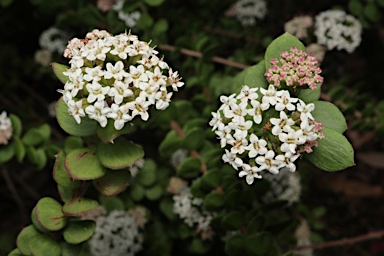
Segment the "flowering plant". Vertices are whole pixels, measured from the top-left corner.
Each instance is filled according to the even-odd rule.
[[[249,75],[255,83],[255,87],[251,88],[247,85],[243,85],[239,94],[219,97],[222,104],[217,112],[212,113],[213,119],[209,122],[218,137],[222,148],[229,146],[222,158],[224,162],[228,163],[236,170],[241,169],[238,176],[245,177],[249,185],[253,183],[255,178],[262,178],[261,172],[266,170],[274,174],[278,174],[280,169],[285,168],[293,172],[296,170],[295,161],[305,152],[310,161],[322,169],[330,171],[344,169],[349,166],[353,165],[353,151],[351,146],[342,134],[346,128],[345,120],[339,109],[330,103],[318,101],[318,92],[323,79],[320,75],[321,70],[317,65],[316,59],[304,52],[304,47],[295,37],[285,34],[273,41],[266,51],[266,59],[253,67],[253,73]],[[329,144],[330,139],[338,142],[338,148],[332,148]],[[324,158],[329,158],[327,162],[320,161],[317,157]],[[324,137],[327,138],[328,143],[320,143]],[[317,161],[312,161],[314,155]],[[298,95],[298,97],[291,96],[291,94]],[[248,79],[246,74],[243,80]],[[289,51],[283,50],[289,47]],[[325,116],[328,112],[331,116]]]

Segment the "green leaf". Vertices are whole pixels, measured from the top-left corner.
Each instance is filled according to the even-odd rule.
[[[66,71],[70,68],[68,66],[54,62],[51,64],[54,73],[59,80],[64,84],[69,81],[69,80],[68,76],[67,76],[62,73]]]
[[[84,147],[84,143],[82,139],[80,137],[74,136],[69,136],[65,139],[64,143],[64,147],[63,148],[65,153],[67,154],[74,149],[79,148],[80,148]]]
[[[134,183],[130,188],[130,194],[133,200],[137,201],[141,201],[144,197],[145,195],[145,191],[144,187],[137,183]]]
[[[109,196],[114,196],[120,193],[121,192],[128,186],[130,178],[130,171],[128,170],[123,170],[119,171],[108,171],[105,175],[100,178],[93,180],[93,183],[95,187],[102,195]]]
[[[15,138],[13,145],[14,146],[14,150],[16,157],[17,161],[21,163],[24,158],[26,154],[26,149],[24,145],[20,139],[19,138]]]
[[[204,198],[203,202],[203,206],[206,210],[211,211],[213,211],[220,210],[224,204],[224,194],[213,191]]]
[[[177,216],[173,211],[173,205],[174,203],[172,199],[170,198],[163,198],[160,202],[159,207],[162,213],[170,220],[174,220],[178,217]]]
[[[48,256],[46,255],[53,256],[61,256],[61,248],[59,244],[57,242],[47,235],[40,234],[33,237],[32,237],[29,244],[30,244],[30,249],[32,253],[32,255],[37,256]]]
[[[200,160],[194,157],[186,157],[181,163],[178,168],[177,173],[178,176],[182,178],[187,179],[192,178],[197,176],[200,172],[201,165]]]
[[[267,88],[269,84],[264,75],[266,71],[265,67],[265,63],[264,60],[263,60],[258,63],[246,69],[245,68],[244,82],[243,84],[248,86],[251,88]]]
[[[225,253],[230,256],[233,256],[244,255],[245,239],[244,235],[242,234],[235,234],[228,239],[225,244]],[[258,245],[253,245],[256,246]]]
[[[10,252],[9,253],[7,256],[22,256],[27,255],[23,253],[18,249],[16,248],[14,249]]]
[[[36,165],[37,170],[40,170],[44,168],[47,162],[47,157],[45,152],[43,148],[38,148],[40,149],[35,150],[34,159],[32,162]]]
[[[225,214],[222,220],[222,227],[227,230],[235,230],[239,229],[244,225],[246,220],[244,212],[233,212]]]
[[[151,27],[152,26],[154,21],[153,22],[153,18],[149,15],[145,13],[143,13],[140,17],[140,18],[138,22],[138,26],[143,29],[147,29]]]
[[[164,139],[160,144],[159,147],[159,151],[160,155],[165,156],[169,156],[175,151],[181,147],[183,140],[181,137],[179,137],[175,131],[172,130],[168,132]]]
[[[56,156],[55,165],[54,163],[53,172],[53,177],[56,183],[60,185],[66,187],[75,185],[73,184],[75,183],[79,183],[80,181],[73,180],[67,172],[65,168],[64,163],[66,156],[64,152],[60,151]]]
[[[17,247],[22,254],[25,255],[31,255],[31,251],[29,247],[29,243],[32,237],[41,233],[36,229],[34,225],[30,225],[28,226],[23,228],[21,232],[18,235],[16,241]]]
[[[96,228],[96,222],[92,220],[85,220],[81,221],[76,221],[70,222],[64,231],[63,234],[64,239],[67,243],[72,244],[78,244],[83,242],[91,238]]]
[[[262,232],[260,233],[254,234],[246,238],[245,243],[245,247],[246,251],[252,255],[264,255],[270,251],[272,246],[273,246],[274,240],[271,234],[266,232]]]
[[[98,126],[97,122],[95,120],[91,120],[87,117],[83,117],[80,124],[78,124],[74,118],[68,113],[68,107],[64,101],[62,97],[61,97],[56,104],[56,114],[57,120],[61,128],[66,132],[71,135],[78,136],[89,136],[95,134]]]
[[[109,212],[113,211],[114,210],[125,210],[125,205],[123,200],[118,197],[111,197],[100,195],[99,198],[100,204],[104,206],[105,209]]]
[[[98,202],[94,200],[86,198],[80,197],[76,198],[75,198],[68,202],[64,204],[63,208],[62,209],[63,213],[67,216],[82,216],[82,215],[98,206]]]
[[[222,175],[218,169],[211,169],[206,172],[205,172],[201,178],[202,182],[208,185],[213,189],[219,186],[221,179]]]
[[[308,154],[304,154],[304,157],[310,162],[320,169],[327,171],[337,171],[345,169],[354,165],[354,152],[352,147],[345,136],[334,130],[326,127],[322,131],[326,137],[318,140],[318,147],[314,147],[312,152]]]
[[[106,167],[114,170],[121,169],[132,166],[139,159],[143,158],[144,154],[142,147],[127,140],[122,137],[118,137],[113,143],[105,144],[100,142],[97,151],[97,156],[101,164]]]
[[[71,178],[77,180],[91,180],[99,178],[106,174],[106,168],[101,165],[96,155],[96,150],[88,148],[81,148],[79,149],[74,149],[66,156],[64,164],[67,171]]]
[[[75,198],[83,196],[86,191],[87,186],[87,182],[83,181],[73,180],[72,183],[67,184],[69,185],[63,186],[58,184],[58,190],[60,197],[63,202],[67,202],[70,201]]]
[[[184,141],[184,147],[189,150],[197,150],[203,146],[205,142],[205,133],[203,129],[199,127],[195,127],[188,130],[189,131],[185,134]]]
[[[343,133],[347,128],[347,124],[345,119],[341,111],[333,104],[329,102],[323,101],[316,101],[314,102],[315,108],[311,113],[315,120],[322,123],[323,126],[326,127],[330,128],[340,133]]]
[[[66,226],[68,219],[64,215],[62,211],[62,205],[54,199],[49,197],[46,197],[39,200],[35,207],[34,213],[37,221],[44,229],[51,231],[56,231],[60,230]]]
[[[145,190],[145,194],[146,198],[152,201],[154,201],[158,199],[163,195],[164,190],[160,185],[156,185],[152,187]]]
[[[22,139],[23,143],[27,146],[35,146],[41,144],[44,140],[44,139],[41,135],[37,130],[38,129],[31,128],[33,129],[28,130],[25,134]]]
[[[312,90],[313,89],[302,89],[299,91],[298,98],[302,99],[306,104],[311,103],[315,101],[319,100],[321,93],[321,84],[318,84],[316,89]]]
[[[10,144],[6,145],[1,145],[0,148],[0,164],[2,163],[6,163],[8,161],[13,157],[15,152],[13,144]]]
[[[190,244],[189,243],[188,250],[189,252],[195,255],[207,255],[207,254],[210,249],[210,245],[212,245],[208,242],[205,242],[202,240],[198,238],[194,238]]]
[[[362,15],[361,14],[363,11],[363,6],[361,2],[361,0],[350,0],[348,4],[348,8],[350,13],[356,16]]]
[[[280,59],[281,58],[280,54],[284,51],[288,51],[289,52],[292,46],[296,46],[299,50],[306,51],[306,49],[302,42],[294,36],[288,33],[284,33],[284,34],[273,40],[269,46],[267,48],[265,54],[265,69],[267,70],[271,65],[270,60],[274,58]]]
[[[151,159],[146,159],[143,166],[139,171],[135,177],[135,182],[136,182],[146,187],[153,185],[156,180],[156,175],[157,167],[155,162]]]
[[[157,21],[153,28],[153,34],[155,34],[159,35],[165,33],[167,32],[165,31],[167,31],[169,27],[168,22],[166,19],[161,19]]]
[[[109,119],[106,126],[105,127],[97,126],[97,135],[102,142],[106,144],[113,142],[116,138],[124,134],[128,134],[134,132],[136,128],[131,123],[127,123],[121,130],[116,130],[114,126],[114,121],[110,119]]]
[[[159,6],[165,1],[163,0],[144,0],[146,4],[150,5],[148,6],[154,6],[152,7]]]
[[[12,123],[13,135],[16,137],[20,137],[20,136],[22,132],[22,123],[19,117],[13,114],[10,114],[9,117]]]
[[[370,2],[372,3],[369,3],[365,6],[364,11],[365,16],[371,21],[374,22],[378,21],[381,17],[381,14],[379,9],[374,2]]]
[[[62,255],[60,256],[75,256],[73,255],[80,256],[89,256],[89,251],[87,243],[78,244],[78,245],[69,244],[63,241],[59,244],[61,245]]]
[[[247,69],[249,68],[247,68],[238,73],[237,74],[234,78],[233,80],[232,91],[236,92],[240,91],[242,87],[245,83],[244,82],[245,77],[248,70]]]

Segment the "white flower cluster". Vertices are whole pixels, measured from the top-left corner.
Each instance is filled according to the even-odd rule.
[[[266,179],[270,182],[270,190],[264,195],[263,200],[266,202],[272,202],[276,200],[283,200],[287,201],[290,206],[293,202],[298,202],[300,197],[301,191],[300,177],[298,173],[294,172],[290,172],[287,168],[282,168],[278,174],[274,175],[267,173],[262,177]]]
[[[65,57],[70,58],[70,67],[64,74],[70,79],[65,85],[63,90],[59,90],[63,95],[63,99],[68,106],[68,110],[78,123],[82,122],[80,118],[87,116],[91,119],[97,120],[102,127],[106,126],[108,117],[114,120],[114,127],[118,130],[122,129],[125,123],[132,120],[136,116],[140,116],[145,122],[149,117],[148,108],[154,104],[157,110],[163,110],[168,107],[173,93],[167,91],[170,87],[175,91],[184,84],[179,76],[177,71],[173,71],[166,62],[156,56],[158,52],[146,42],[138,40],[137,36],[125,33],[115,36],[110,35],[107,31],[94,30],[87,34],[85,39],[74,38],[69,43],[64,53]]]
[[[124,3],[125,5],[126,0],[117,0],[115,4],[112,7],[112,9],[116,11],[118,14],[118,18],[124,22],[128,28],[133,28],[136,26],[137,22],[140,18],[141,17],[141,13],[138,11],[134,11],[130,13],[127,13],[123,11]]]
[[[207,211],[201,208],[203,201],[202,199],[193,197],[190,191],[189,187],[184,186],[184,187],[180,189],[180,193],[173,196],[174,203],[173,206],[173,212],[178,215],[190,227],[196,227],[196,231],[206,238],[210,237],[213,233],[212,229],[210,225],[211,221],[215,214]]]
[[[313,26],[313,21],[311,16],[306,15],[304,16],[298,16],[288,21],[284,24],[284,28],[285,32],[287,32],[295,36],[300,39],[306,38],[308,35],[307,30],[311,27]]]
[[[65,32],[55,27],[51,27],[46,30],[42,32],[39,38],[39,44],[42,49],[49,50],[51,53],[56,52],[61,55],[63,52],[65,48],[69,38],[69,35]]]
[[[288,90],[276,90],[274,85],[269,85],[268,89],[260,88],[260,96],[257,92],[258,88],[250,88],[244,84],[239,95],[234,94],[220,97],[222,104],[217,112],[212,112],[213,117],[210,124],[218,137],[222,148],[229,146],[222,157],[223,161],[229,163],[236,170],[241,169],[238,176],[245,177],[248,184],[252,184],[255,178],[263,178],[260,174],[264,169],[273,174],[279,173],[279,169],[284,167],[293,172],[297,169],[294,162],[305,150],[308,154],[312,151],[311,147],[317,146],[317,139],[325,136],[320,132],[323,128],[321,123],[315,121],[311,113],[315,107],[313,103],[307,104],[297,98],[291,97]]]
[[[12,123],[10,119],[7,115],[6,111],[3,111],[0,115],[0,145],[4,145],[8,144],[8,142],[12,135],[13,130],[12,127]]]
[[[260,20],[264,18],[267,12],[267,8],[266,1],[264,0],[238,0],[235,4],[237,19],[241,22],[243,26],[251,26],[255,24],[256,22],[256,18]]]
[[[324,45],[330,50],[335,49],[340,50],[345,49],[349,53],[353,52],[360,43],[361,42],[362,26],[358,20],[354,17],[348,14],[341,10],[330,10],[319,13],[315,18],[315,30],[314,32],[317,38],[317,43]]]
[[[89,242],[91,253],[95,256],[108,256],[112,255],[117,256],[125,256],[134,255],[142,249],[143,236],[140,232],[140,226],[135,217],[131,216],[128,212],[120,210],[113,210],[106,216],[97,217],[96,223],[97,223],[95,232]]]

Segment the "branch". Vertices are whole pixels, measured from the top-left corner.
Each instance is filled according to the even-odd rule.
[[[234,67],[240,69],[244,69],[250,66],[244,64],[228,60],[224,58],[215,56],[210,59],[214,62],[228,66]],[[181,47],[180,52],[185,55],[194,57],[198,58],[202,58],[203,56],[204,55],[200,52],[188,49],[182,48]],[[159,45],[158,48],[162,50],[173,51],[177,50],[178,49],[174,46],[165,44],[163,45]]]
[[[361,235],[349,238],[345,238],[337,240],[321,243],[305,246],[303,246],[297,247],[292,250],[297,251],[298,251],[311,248],[314,249],[319,250],[327,248],[353,244],[369,240],[382,238],[384,235],[384,230],[377,230],[379,231],[374,231]]]
[[[202,158],[196,150],[194,150],[190,152],[190,154],[191,156],[196,158],[200,161],[201,165],[200,170],[201,168],[202,173],[204,173],[207,171],[207,167]],[[171,121],[170,125],[172,129],[173,130],[174,130],[179,137],[183,138],[185,135],[182,129],[179,124],[175,121]]]

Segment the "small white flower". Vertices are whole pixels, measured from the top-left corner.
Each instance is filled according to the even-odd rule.
[[[248,185],[251,185],[254,181],[255,178],[260,179],[263,177],[257,173],[260,172],[259,168],[258,168],[255,166],[251,166],[247,164],[244,164],[241,166],[243,170],[239,172],[239,177],[241,178],[245,176],[246,176],[246,181]]]
[[[236,157],[236,154],[231,153],[229,150],[225,149],[225,152],[223,156],[222,155],[222,159],[224,162],[228,162],[234,169],[238,170],[238,167],[241,167],[243,164],[243,160],[240,158]]]
[[[277,97],[277,102],[275,106],[276,111],[282,111],[285,109],[289,110],[290,111],[294,111],[296,106],[291,103],[296,103],[298,100],[298,98],[291,98],[288,91],[282,90],[283,91],[279,91],[275,94],[279,97]]]
[[[247,109],[247,113],[252,116],[253,116],[253,119],[256,124],[260,124],[262,120],[262,112],[267,109],[269,108],[269,104],[261,104],[259,101],[255,100],[251,100],[252,109]]]
[[[169,74],[168,81],[171,85],[174,91],[178,91],[178,88],[183,86],[185,84],[179,80],[181,80],[181,78],[178,74],[178,71],[173,72],[173,71],[170,67],[168,72]]]
[[[237,118],[232,119],[234,120],[228,124],[229,128],[230,128],[235,131],[234,136],[237,136],[241,138],[245,138],[248,134],[248,130],[252,127],[252,121],[248,120],[247,122],[243,116],[241,116]]]
[[[306,104],[301,100],[299,100],[299,102],[296,107],[297,107],[297,109],[301,114],[300,113],[300,118],[301,120],[305,120],[309,118],[310,119],[314,120],[314,119],[311,113],[315,108],[315,105],[312,103]]]
[[[272,129],[272,134],[276,136],[278,136],[282,131],[287,132],[289,132],[292,128],[290,127],[296,123],[290,118],[289,119],[285,112],[281,111],[280,114],[280,118],[271,118],[270,121],[274,126]]]
[[[133,92],[132,90],[128,88],[128,84],[124,82],[120,81],[115,81],[113,87],[111,87],[108,93],[108,95],[114,97],[114,102],[117,104],[119,104],[123,102],[124,98],[133,96]]]
[[[168,92],[164,89],[159,91],[155,93],[156,105],[156,109],[162,110],[166,109],[169,105],[173,93],[172,92],[166,93]]]
[[[119,81],[123,79],[123,77],[127,77],[128,75],[124,70],[124,65],[122,61],[119,61],[114,64],[113,66],[111,63],[107,63],[106,65],[106,69],[107,69],[104,74],[104,78],[107,79],[109,79],[114,78],[114,79]]]
[[[87,98],[88,103],[91,103],[95,101],[104,101],[105,97],[108,93],[110,89],[110,87],[108,86],[103,86],[99,83],[97,81],[93,81],[91,85],[89,82],[86,86],[87,91],[88,89],[89,94]]]
[[[67,104],[68,104],[68,111],[74,118],[79,125],[81,122],[81,117],[85,117],[85,113],[82,104],[82,99],[78,100],[80,101],[75,102],[74,100],[70,100]]]
[[[246,101],[246,102],[257,99],[258,97],[258,95],[256,91],[259,89],[257,88],[250,88],[246,85],[243,85],[240,94],[235,98],[238,99],[241,101]]]
[[[132,110],[132,115],[131,113],[132,118],[136,116],[136,115],[140,115],[142,120],[147,121],[149,117],[149,113],[147,111],[150,104],[151,103],[147,102],[145,98],[139,97],[135,99],[135,101],[127,103],[125,106],[129,109]]]
[[[86,74],[84,76],[84,80],[91,82],[92,80],[99,81],[100,81],[103,76],[105,71],[99,66],[97,66],[93,68],[86,67],[85,70]]]
[[[127,122],[133,119],[132,118],[128,113],[128,109],[124,106],[120,106],[116,104],[112,104],[111,107],[111,113],[110,111],[107,115],[108,118],[111,118],[115,120],[114,122],[114,126],[116,130],[121,130],[126,122]]]
[[[301,145],[305,143],[305,141],[306,141],[304,136],[302,130],[298,130],[296,131],[292,129],[287,133],[280,133],[278,136],[280,141],[284,143],[281,146],[281,151],[284,152],[289,152],[295,153],[297,145]]]
[[[248,142],[245,138],[238,134],[239,135],[234,135],[234,140],[228,142],[232,145],[231,152],[231,153],[236,154],[242,154],[245,150],[245,148],[248,144]]]
[[[107,116],[109,112],[110,114],[111,109],[105,105],[107,104],[102,100],[103,101],[97,101],[92,105],[90,105],[85,108],[85,112],[88,114],[89,118],[98,121],[101,127],[105,127],[107,124]]]
[[[140,65],[136,67],[132,65],[129,67],[131,76],[132,76],[133,84],[136,87],[138,87],[139,83],[142,82],[146,82],[148,81],[148,77],[145,73],[145,70],[143,65]]]
[[[212,130],[213,131],[217,129],[218,125],[222,123],[223,120],[220,113],[220,109],[219,111],[215,112],[217,113],[213,112],[211,113],[213,117],[210,121],[209,124],[209,125],[213,127]]]
[[[267,142],[263,139],[259,139],[255,134],[251,134],[249,139],[250,141],[249,145],[244,148],[250,152],[248,154],[249,158],[254,158],[258,155],[263,155],[267,153],[268,149],[266,148],[267,144]]]
[[[277,102],[276,90],[274,85],[269,85],[268,89],[260,88],[260,92],[264,95],[262,98],[262,103],[274,106]]]
[[[272,173],[275,174],[279,173],[279,169],[281,165],[281,162],[277,160],[274,159],[275,155],[275,152],[271,150],[269,150],[266,154],[262,156],[258,156],[256,159],[256,163],[260,165],[259,170],[267,170]]]
[[[295,172],[296,168],[296,166],[294,163],[300,155],[298,154],[292,154],[294,153],[290,152],[291,151],[287,152],[283,155],[281,155],[281,154],[275,157],[275,159],[281,162],[284,162],[285,164],[285,166],[283,166],[289,170],[289,171],[294,172]]]
[[[237,101],[236,102],[235,95],[237,94],[233,94],[229,96],[223,96],[225,95],[220,96],[220,101],[223,103],[219,109],[219,110],[223,110],[223,112],[227,112],[227,111],[231,110],[232,107],[235,106]]]

